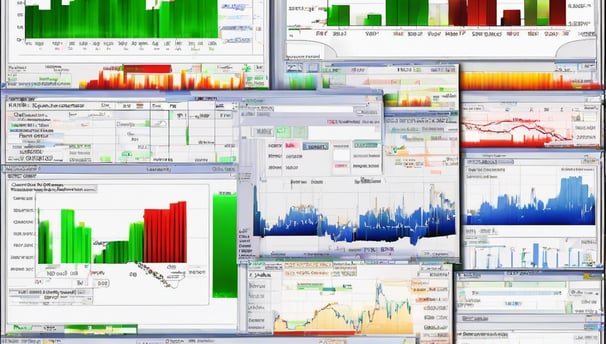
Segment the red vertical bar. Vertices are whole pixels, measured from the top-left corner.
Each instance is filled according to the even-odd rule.
[[[158,234],[157,249],[158,253],[156,262],[157,261],[159,263],[164,262],[163,257],[164,259],[164,246],[165,246],[164,227],[163,214],[162,210],[156,210],[157,216],[157,225],[158,231],[157,229]]]
[[[449,7],[449,26],[467,26],[467,13],[466,0],[449,0],[448,9]]]
[[[488,5],[487,1],[481,0],[479,0],[477,7],[478,5],[477,21],[479,26],[487,26],[487,11]]]
[[[166,218],[167,226],[167,234],[168,238],[167,253],[166,251],[167,256],[166,258],[168,262],[175,262],[174,257],[176,243],[175,242],[175,231],[174,233],[175,227],[173,221],[174,217],[173,213],[172,204],[167,213],[167,220]]]
[[[163,238],[164,239],[162,247],[163,248],[162,252],[162,262],[170,262],[169,257],[170,250],[172,249],[172,244],[170,236],[170,226],[169,222],[170,214],[170,210],[161,210],[162,214],[162,218]]]
[[[550,0],[549,9],[549,26],[566,26],[566,0]]]
[[[149,210],[151,211],[153,220],[152,221],[152,227],[153,239],[151,243],[152,247],[152,257],[151,262],[156,263],[154,262],[158,262],[158,257],[159,235],[159,231],[157,214],[157,210],[153,209],[154,210]]]
[[[172,215],[173,209],[173,205],[169,203],[169,208],[164,211],[165,213],[166,234],[165,235],[167,239],[166,243],[166,247],[165,256],[166,262],[174,262],[171,257],[174,250],[174,238],[173,233],[174,227],[172,221],[173,213]]]
[[[163,218],[162,210],[155,210],[155,211],[157,215],[157,251],[156,262],[162,262],[163,254],[163,247],[165,243],[163,235],[164,230],[163,229],[163,221],[162,216]]]
[[[104,85],[104,71],[102,70],[100,70],[98,76],[98,85]]]
[[[156,256],[157,234],[157,230],[156,215],[155,210],[151,209],[153,210],[149,210],[150,216],[150,240],[149,244],[150,250],[149,259],[150,257],[150,262],[156,262]]]
[[[178,262],[179,250],[179,229],[177,221],[178,213],[178,203],[170,203],[170,215],[171,235],[173,238],[173,243],[171,255],[170,255],[172,262]]]
[[[149,211],[148,209],[144,209],[144,213],[143,217],[144,223],[144,253],[143,262],[147,262],[146,263],[150,261],[149,254],[150,256],[150,241],[151,235],[150,222],[150,216]]]
[[[186,263],[187,261],[187,213],[186,202],[180,202],[181,204],[181,210],[180,217],[182,232],[182,244],[181,252],[182,250],[181,262]]]
[[[149,209],[148,208],[149,228],[149,234],[145,234],[149,237],[147,238],[148,242],[147,246],[148,248],[148,262],[153,263],[154,261],[154,251],[155,231],[155,227],[154,222],[155,224],[154,214],[153,210]]]
[[[156,220],[155,211],[151,209],[149,211],[148,209],[149,215],[150,225],[149,254],[149,262],[151,263],[155,262],[156,252],[156,245],[157,239],[156,234],[157,236]]]
[[[171,262],[178,262],[177,255],[179,250],[178,243],[179,228],[176,221],[177,219],[177,203],[171,203],[169,209],[169,229],[170,245],[169,258]]]
[[[183,263],[184,261],[183,257],[184,255],[184,251],[183,247],[185,242],[184,231],[183,215],[183,202],[178,202],[177,205],[176,221],[178,230],[178,239],[177,244],[178,250],[177,261]]]
[[[167,258],[169,262],[175,262],[174,255],[176,251],[176,236],[174,220],[174,207],[171,203],[168,213],[167,226],[169,240],[168,241],[169,243],[167,253]]]
[[[472,26],[476,26],[480,25],[479,20],[480,9],[481,3],[482,0],[468,0],[467,6],[467,25]]]
[[[504,10],[503,13],[503,26],[521,26],[521,10]]]
[[[485,0],[486,11],[485,20],[487,26],[497,26],[497,0]]]
[[[181,202],[177,202],[175,205],[175,210],[173,214],[174,216],[174,224],[175,230],[174,228],[175,238],[175,252],[176,252],[174,256],[175,262],[181,262],[182,248],[182,228],[180,219],[181,209]]]

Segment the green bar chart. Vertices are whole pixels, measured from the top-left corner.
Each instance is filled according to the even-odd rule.
[[[27,39],[106,38],[219,38],[218,11],[218,5],[217,0],[189,0],[157,1],[154,8],[146,8],[146,0],[73,0],[67,5],[60,0],[50,0],[50,9],[41,9],[39,5],[25,5],[25,35]]]
[[[220,298],[233,298],[237,297],[237,284],[236,237],[237,229],[236,225],[237,211],[237,198],[236,194],[215,194],[212,199],[213,207],[213,279],[212,285],[213,297]]]

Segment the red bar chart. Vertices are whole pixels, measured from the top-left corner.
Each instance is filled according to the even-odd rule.
[[[171,203],[169,209],[145,209],[144,215],[145,225],[144,230],[146,235],[146,239],[144,245],[144,260],[147,262],[185,262],[187,246],[186,243],[186,202]]]

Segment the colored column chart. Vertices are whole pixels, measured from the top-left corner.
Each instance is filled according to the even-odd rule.
[[[475,269],[524,268],[546,269],[594,267],[601,265],[599,232],[602,220],[597,211],[601,205],[601,188],[599,167],[600,153],[592,153],[583,158],[545,161],[526,160],[539,157],[518,152],[518,157],[504,155],[498,159],[467,157],[464,161],[464,206],[465,212],[463,233],[464,259],[465,268]]]
[[[7,38],[10,42],[6,62],[12,72],[7,78],[7,87],[22,88],[145,89],[217,89],[268,88],[268,71],[269,51],[267,26],[269,7],[266,0],[243,0],[234,2],[225,0],[25,0],[7,4]]]
[[[286,15],[286,60],[353,59],[429,58],[437,56],[447,56],[454,58],[500,59],[517,57],[521,54],[529,59],[554,58],[564,50],[573,49],[575,57],[596,58],[596,31],[599,26],[595,21],[596,8],[601,6],[600,1],[586,0],[350,0],[312,0],[298,1],[292,0],[283,8]],[[520,52],[519,46],[534,46],[530,51]]]
[[[197,1],[193,0],[178,0],[174,1],[156,0],[149,4],[147,0],[105,1],[98,1],[70,0],[66,2],[62,0],[50,0],[50,8],[44,8],[38,3],[25,6],[25,18],[26,22],[25,33],[25,38],[219,38],[218,17],[218,0]]]
[[[129,231],[128,240],[110,241],[106,243],[104,248],[96,255],[92,256],[92,229],[81,222],[76,225],[74,209],[60,209],[61,243],[61,256],[60,263],[80,263],[123,264],[129,262],[168,263],[186,263],[186,202],[171,203],[169,209],[144,209],[143,214],[143,221],[130,223],[128,227]],[[43,220],[39,218],[39,236],[44,244],[40,247],[46,247],[51,244],[47,241],[48,234],[49,220]],[[46,252],[39,251],[40,255],[39,262],[45,256]],[[41,213],[39,208],[37,213]]]
[[[403,265],[365,264],[360,262],[292,261],[280,263],[252,262],[248,269],[248,319],[249,331],[254,326],[253,332],[270,332],[277,336],[323,335],[338,336],[363,335],[400,335],[404,337],[417,336],[423,343],[426,339],[439,337],[446,339],[451,338],[450,319],[452,314],[450,305],[451,265]],[[260,295],[267,295],[268,299],[255,297]],[[258,324],[264,324],[266,328],[259,328]]]
[[[186,184],[171,182],[162,183],[115,180],[54,180],[32,184],[28,206],[34,211],[23,213],[33,217],[26,222],[33,222],[35,227],[36,257],[35,275],[43,281],[42,286],[49,289],[81,286],[83,291],[82,296],[57,300],[57,304],[70,304],[78,301],[93,305],[132,304],[177,304],[182,303],[207,304],[209,299],[208,286],[209,282],[210,230],[210,186],[201,182]],[[146,293],[136,293],[137,288],[158,288],[162,297],[151,301]],[[190,298],[189,291],[196,289],[199,296]],[[119,297],[115,295],[117,290],[121,290]],[[15,229],[10,236],[17,234]]]
[[[227,174],[204,173],[171,175],[147,174],[126,175],[102,172],[121,169],[79,166],[92,174],[49,174],[44,170],[34,176],[21,174],[7,175],[7,207],[14,210],[6,217],[7,261],[7,320],[12,324],[43,324],[50,325],[77,324],[133,324],[134,328],[157,329],[172,328],[182,330],[217,328],[235,330],[238,292],[237,282],[235,213],[236,207],[235,180],[225,178]],[[83,327],[83,331],[93,330]]]

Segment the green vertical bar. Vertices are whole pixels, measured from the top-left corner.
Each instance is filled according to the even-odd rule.
[[[350,6],[348,5],[339,5],[341,8],[339,12],[339,25],[342,26],[350,26]]]
[[[53,264],[53,235],[51,231],[50,232],[50,227],[48,221],[46,223],[47,229],[46,242],[47,246],[46,247],[46,263],[49,264]]]
[[[114,242],[108,242],[106,246],[105,253],[105,263],[108,264],[113,264],[115,261],[115,251]]]
[[[69,33],[60,31],[60,25],[67,22],[66,13],[64,9],[65,6],[61,5],[61,1],[51,0],[51,8],[55,8],[54,13],[49,12],[47,16],[52,18],[57,21],[52,25],[51,30],[47,31],[52,34],[51,38],[52,37],[64,38]],[[47,26],[42,27],[42,32],[49,38],[46,34],[47,30]],[[43,19],[43,23],[45,22]]]
[[[38,224],[38,264],[46,264],[46,236],[45,225],[42,224],[44,223],[39,221]]]
[[[50,231],[49,221],[45,220],[40,222],[38,228],[38,264],[52,264],[52,234]]]
[[[72,215],[70,219],[69,217],[68,228],[68,263],[75,263],[75,254],[77,247],[76,237],[75,222],[75,212],[72,212]]]
[[[174,32],[172,36],[175,37],[181,37],[184,35],[185,13],[185,8],[183,1],[179,2],[174,1],[169,3],[173,6],[174,15],[172,25]],[[197,23],[201,26],[204,25],[201,23]],[[204,17],[201,17],[202,21],[204,20]],[[196,13],[195,10],[191,12]]]
[[[111,4],[110,0],[106,0],[98,3],[98,10],[96,14],[92,13],[97,16],[97,19],[99,23],[98,31],[100,36],[109,36],[111,26],[110,21],[110,17],[107,15],[108,9]],[[93,12],[92,10],[88,12]]]
[[[116,259],[115,263],[122,263],[123,261],[124,256],[125,252],[123,250],[123,246],[121,241],[117,241],[116,243],[115,241],[116,247]]]
[[[73,263],[73,259],[74,239],[73,235],[74,233],[74,210],[70,209],[61,209],[61,263]]]
[[[213,198],[213,297],[218,298],[237,298],[237,273],[236,232],[237,198],[236,194],[215,194]]]
[[[99,0],[90,0],[86,1],[79,0],[73,1],[67,6],[63,6],[66,10],[65,16],[67,17],[67,21],[60,30],[64,37],[74,38],[85,37],[99,37],[101,34],[101,29],[99,25],[99,17],[103,14],[96,12],[99,8],[107,5],[104,0],[102,5]]]
[[[156,31],[157,16],[159,12],[156,10],[146,10],[145,13],[145,22],[146,36],[156,38],[158,38]]]
[[[160,11],[156,9],[153,10],[149,12],[151,12],[150,17],[151,15],[151,35],[155,38],[160,38],[159,27],[159,17]]]
[[[411,26],[416,26],[418,25],[417,21],[418,11],[419,5],[418,0],[408,0],[408,25]]]
[[[142,262],[143,258],[143,222],[138,222],[130,224],[129,239],[127,243],[127,248],[128,254],[127,261],[134,262]]]
[[[429,1],[427,0],[416,0],[418,1],[411,0],[411,2],[417,2],[416,13],[416,25],[419,26],[428,26],[429,16]]]
[[[92,251],[92,230],[89,226],[84,229],[84,245],[85,249],[84,254],[84,258],[83,263],[91,263]]]
[[[163,2],[159,10],[159,38],[168,38],[170,35],[170,31],[169,31],[171,27],[170,10],[169,3]]]
[[[135,252],[136,238],[135,223],[131,223],[129,226],[129,236],[128,243],[129,241],[128,250],[128,261],[133,262],[135,262]]]
[[[100,15],[106,16],[108,21],[107,36],[110,36],[112,38],[116,38],[116,33],[125,31],[125,23],[121,16],[111,16],[110,13],[119,13],[124,10],[120,3],[120,0],[107,0],[107,5],[104,10],[104,12]]]
[[[203,1],[204,5],[203,12],[205,13],[204,20],[205,31],[203,33],[203,37],[208,38],[219,38],[219,34],[218,29],[219,26],[218,21],[218,0],[214,0],[212,1]],[[195,21],[190,21],[190,25],[195,25]]]
[[[75,225],[73,229],[73,235],[72,233],[73,241],[73,246],[72,244],[73,250],[72,263],[79,263],[80,254],[82,238],[81,240],[81,225]]]
[[[60,261],[62,263],[66,263],[67,261],[67,234],[66,219],[67,213],[62,208],[61,213],[61,235],[60,256],[61,256]]]
[[[385,10],[386,22],[386,26],[397,26],[398,24],[398,6],[399,0],[385,0]]]
[[[128,253],[129,242],[128,241],[124,241],[123,244],[124,255],[123,256],[123,261],[122,263],[124,264],[129,262]]]
[[[190,125],[186,126],[185,131],[185,142],[186,140],[185,144],[188,145],[190,144],[190,130],[189,126]]]
[[[379,14],[368,14],[366,18],[364,20],[364,25],[367,26],[380,26],[382,21],[382,16]]]
[[[545,26],[549,25],[549,1],[551,0],[537,0],[537,25],[540,26]]]
[[[95,255],[94,259],[94,263],[98,264],[102,264],[104,263],[103,254],[105,250],[104,250],[99,254]]]
[[[137,262],[143,262],[144,254],[144,225],[141,221],[138,225],[138,245],[137,258]]]
[[[304,81],[304,85],[303,89],[308,90],[314,90],[316,87],[316,82],[315,75],[311,74],[307,74],[309,75],[306,75]]]
[[[142,262],[143,260],[143,224],[139,222],[135,224],[135,235],[134,242],[131,244],[134,246],[133,253],[133,262]]]
[[[337,5],[333,5],[327,8],[327,26],[338,26],[339,24],[339,15],[340,7],[336,6]]]
[[[149,35],[148,29],[145,25],[145,15],[143,11],[145,8],[145,0],[129,0],[130,7],[132,10],[132,15],[127,18],[127,20],[129,35],[135,38],[147,38]]]
[[[537,0],[525,0],[524,5],[524,25],[527,26],[536,26],[537,24]]]
[[[119,263],[121,255],[119,242],[112,242],[113,254],[113,259],[112,263],[115,264]]]
[[[84,254],[84,223],[80,222],[79,225],[74,228],[74,263],[82,263]]]
[[[410,1],[408,0],[398,0],[398,10],[397,14],[398,20],[398,26],[408,26],[410,22],[409,21],[409,5]]]
[[[37,16],[39,12],[38,7],[40,7],[36,5],[34,6],[25,6],[25,38],[28,39],[32,38],[37,37],[35,28],[34,27],[34,23],[38,23],[40,22]]]
[[[77,247],[76,256],[77,254],[76,262],[79,263],[84,263],[86,250],[85,229],[84,223],[81,223],[77,228],[76,232],[78,237],[77,243]]]
[[[122,250],[121,249],[122,253],[121,261],[120,263],[124,264],[128,262],[129,261],[128,256],[128,241],[123,241],[121,242]]]

